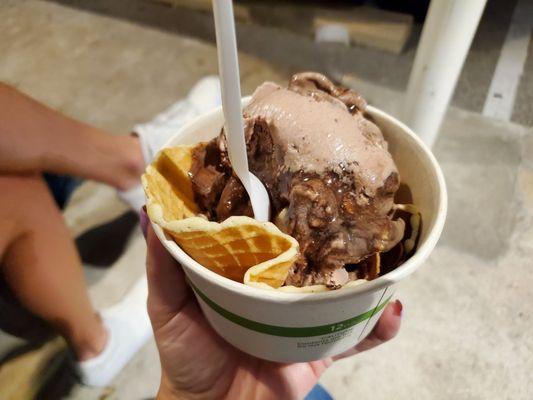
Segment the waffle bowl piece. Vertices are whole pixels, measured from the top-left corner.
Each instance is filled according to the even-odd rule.
[[[250,285],[275,289],[282,286],[290,269],[298,255],[298,243],[294,238],[282,232],[273,224],[269,222],[263,223],[245,216],[230,217],[221,223],[211,222],[201,215],[195,202],[191,183],[188,175],[192,162],[192,150],[194,146],[179,146],[162,150],[152,164],[148,166],[142,177],[142,183],[147,199],[147,210],[149,218],[158,225],[190,256],[201,265],[227,278]]]

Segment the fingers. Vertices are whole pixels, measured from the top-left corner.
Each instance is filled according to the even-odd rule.
[[[399,300],[388,304],[375,327],[365,339],[356,346],[356,350],[360,352],[368,350],[394,338],[398,332],[401,324],[401,317],[403,306]]]
[[[189,293],[182,268],[170,255],[164,248],[155,234],[150,224],[146,224],[147,256],[146,264],[147,268],[148,290],[148,310],[154,329],[164,325],[181,310],[187,301]]]
[[[368,350],[386,342],[395,337],[399,330],[401,323],[401,318],[403,307],[402,303],[398,300],[395,301],[388,304],[374,328],[367,337],[353,348],[335,357],[334,360],[341,359]]]

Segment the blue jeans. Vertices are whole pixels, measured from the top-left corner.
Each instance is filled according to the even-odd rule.
[[[313,388],[308,394],[305,398],[304,400],[334,400],[331,396],[320,384],[316,384]]]
[[[63,209],[74,190],[81,184],[81,180],[79,180],[67,175],[60,175],[47,173],[43,173],[43,177],[47,184],[57,205],[61,209]]]

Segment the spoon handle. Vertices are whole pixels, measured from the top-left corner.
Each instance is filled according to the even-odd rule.
[[[244,136],[238,58],[232,0],[212,0],[215,23],[219,73],[221,80],[221,94],[225,124],[225,132],[228,145],[228,153],[233,169],[245,187],[249,187],[249,173],[245,140]]]

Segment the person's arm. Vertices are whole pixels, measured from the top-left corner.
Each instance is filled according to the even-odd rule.
[[[136,138],[129,136],[113,136],[97,128],[72,119],[36,101],[12,87],[0,82],[0,173],[32,173],[44,171],[78,176],[96,180],[121,188],[127,187],[130,179],[136,181],[143,167],[142,155]]]

